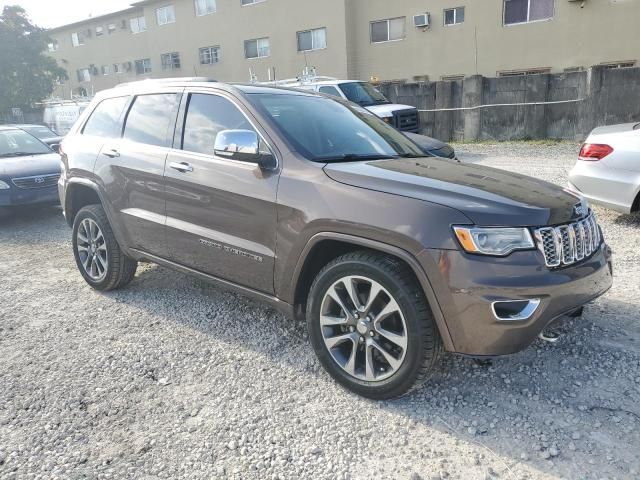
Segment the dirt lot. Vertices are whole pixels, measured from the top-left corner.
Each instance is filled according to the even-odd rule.
[[[57,208],[20,210],[0,221],[0,478],[241,478],[332,479],[336,478],[585,479],[634,479],[640,476],[640,216],[626,216],[595,208],[605,234],[615,253],[616,284],[608,294],[587,307],[583,318],[565,324],[566,335],[555,346],[538,342],[524,352],[481,367],[466,359],[447,356],[428,385],[400,400],[377,403],[358,398],[335,385],[314,358],[303,327],[254,302],[157,266],[143,266],[128,289],[103,295],[90,290],[75,269],[70,247],[70,233]],[[577,145],[456,145],[462,159],[513,170],[563,184],[576,155]]]

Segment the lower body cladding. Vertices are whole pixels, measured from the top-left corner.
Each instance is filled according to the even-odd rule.
[[[612,285],[611,251],[604,241],[593,255],[577,264],[565,268],[547,269],[538,251],[520,251],[503,258],[473,255],[451,250],[425,250],[419,259],[423,265],[435,265],[436,271],[427,272],[445,322],[455,353],[477,357],[506,355],[518,352],[528,347],[550,323],[562,316],[572,312],[606,292]]]
[[[59,203],[59,197],[56,185],[50,187],[22,189],[16,187],[4,190],[0,190],[0,207],[7,206],[34,205],[37,204],[55,204]]]

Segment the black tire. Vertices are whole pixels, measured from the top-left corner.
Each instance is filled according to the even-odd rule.
[[[306,313],[308,331],[313,348],[322,365],[337,382],[357,394],[371,399],[382,400],[402,396],[423,383],[428,377],[443,351],[442,342],[430,308],[420,285],[413,272],[402,262],[389,256],[369,251],[356,251],[342,256],[332,261],[321,270],[312,285],[309,296]],[[400,367],[388,378],[373,382],[358,378],[345,371],[334,359],[325,344],[320,323],[320,317],[323,300],[329,288],[343,277],[353,275],[369,278],[383,286],[398,304],[405,319],[407,343],[404,359]]]
[[[93,288],[100,291],[109,291],[123,287],[133,280],[137,267],[137,262],[124,254],[114,235],[105,212],[101,205],[88,205],[79,210],[74,219],[73,228],[73,253],[78,269],[87,283]],[[86,272],[81,260],[78,248],[78,230],[82,222],[87,219],[91,219],[99,226],[106,246],[106,257],[108,261],[106,271],[101,279],[95,280]]]

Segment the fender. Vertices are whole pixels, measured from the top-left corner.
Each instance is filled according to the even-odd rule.
[[[109,223],[118,243],[126,254],[133,258],[139,259],[140,255],[126,247],[127,243],[124,238],[109,203],[105,199],[105,195],[97,183],[89,179],[81,177],[72,177],[68,179],[64,188],[64,202],[63,207],[66,220],[70,227],[73,226],[74,218],[69,218],[66,214],[70,207],[69,203],[70,199],[68,192],[73,185],[80,185],[92,189],[97,195],[109,221]]]
[[[348,243],[383,252],[401,259],[408,264],[416,276],[426,296],[433,314],[444,345],[447,351],[454,351],[454,345],[443,314],[430,281],[421,265],[412,254],[400,248],[380,242],[361,237],[351,235],[332,232],[320,232],[311,237],[303,249],[295,268],[293,275],[292,289],[297,285],[300,279],[304,263],[313,247],[322,240],[333,240]]]

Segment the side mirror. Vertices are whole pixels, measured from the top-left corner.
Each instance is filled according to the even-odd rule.
[[[235,160],[249,162],[258,164],[263,169],[269,170],[276,168],[276,159],[266,146],[263,146],[257,133],[250,130],[223,130],[217,134],[214,146],[214,153],[218,156]]]
[[[53,144],[49,146],[54,152],[59,153],[60,153],[60,144]]]

